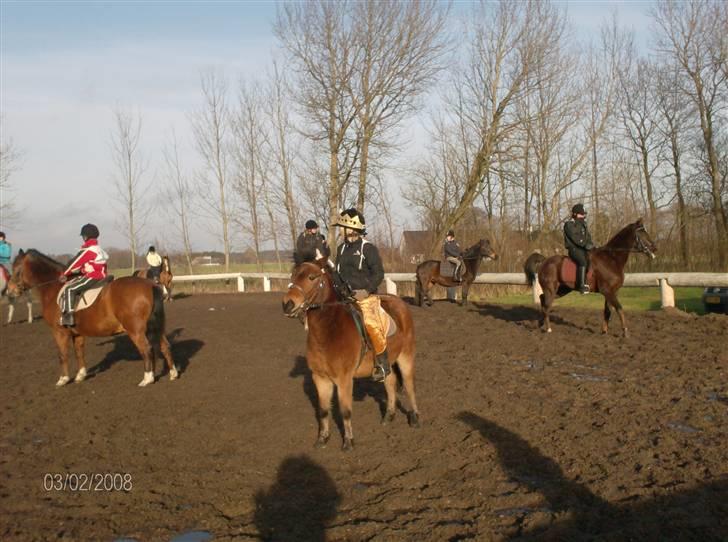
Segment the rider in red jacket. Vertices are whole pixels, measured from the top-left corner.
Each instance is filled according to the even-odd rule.
[[[92,288],[106,277],[108,255],[98,244],[99,230],[94,224],[85,224],[81,230],[81,235],[84,241],[80,250],[63,273],[60,280],[64,283],[68,278],[72,280],[65,289],[61,301],[61,325],[71,327],[75,325],[74,312],[76,300],[83,292]]]

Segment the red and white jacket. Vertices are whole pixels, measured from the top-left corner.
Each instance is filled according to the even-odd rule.
[[[84,277],[100,280],[106,277],[108,255],[98,244],[97,239],[88,239],[81,247],[81,249],[64,272],[64,275],[70,276],[80,271]]]

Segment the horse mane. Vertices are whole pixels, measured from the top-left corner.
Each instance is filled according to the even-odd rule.
[[[605,248],[627,248],[630,244],[630,238],[634,235],[635,227],[636,223],[631,223],[626,226],[611,238],[605,246]]]
[[[476,250],[479,254],[479,249],[481,245],[482,240],[478,240],[477,242],[463,251],[463,259],[477,259]]]
[[[39,260],[55,270],[60,271],[65,270],[66,266],[35,249],[28,249],[24,254],[29,255],[35,260]]]

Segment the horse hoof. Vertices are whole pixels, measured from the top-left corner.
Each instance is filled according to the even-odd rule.
[[[79,370],[74,380],[76,383],[81,382],[86,379],[87,373],[87,372],[85,368]]]
[[[629,338],[629,334],[626,328],[623,332],[623,338]]]
[[[70,381],[70,377],[66,376],[63,376],[59,378],[59,379],[56,383],[56,387],[61,387],[65,385]]]
[[[417,412],[409,412],[408,415],[408,423],[411,427],[416,428],[420,428],[420,425],[419,416]]]
[[[144,387],[154,382],[154,377],[153,372],[149,371],[151,372],[146,372],[145,371],[143,380],[137,385],[140,387]]]
[[[552,329],[549,327],[550,328],[546,329],[546,333],[552,333]]]
[[[354,447],[354,440],[345,438],[342,447],[342,451],[352,451]]]
[[[329,440],[330,435],[326,435],[324,436],[319,436],[314,445],[315,448],[319,449],[324,448],[327,444]]]
[[[387,425],[393,421],[395,417],[395,412],[393,411],[391,412],[386,412],[381,421],[382,426],[383,425]]]
[[[170,381],[176,380],[179,376],[179,374],[178,370],[175,365],[170,371]]]

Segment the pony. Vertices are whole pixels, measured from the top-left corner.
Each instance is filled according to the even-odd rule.
[[[41,301],[43,318],[50,328],[59,352],[61,374],[56,384],[57,388],[70,382],[68,363],[68,347],[73,344],[78,365],[75,382],[82,382],[87,376],[84,348],[86,337],[104,337],[126,332],[142,356],[144,364],[144,376],[139,386],[146,386],[154,382],[155,345],[159,348],[167,364],[171,381],[180,375],[173,361],[170,346],[164,334],[165,317],[161,291],[148,280],[135,277],[124,277],[113,281],[104,286],[95,302],[89,307],[75,313],[76,325],[71,328],[60,326],[60,308],[56,300],[63,284],[59,280],[66,267],[33,248],[25,252],[20,250],[13,263],[11,279],[7,289],[13,296],[36,288]]]
[[[587,277],[591,291],[601,293],[605,298],[601,330],[605,335],[608,331],[608,325],[611,315],[610,307],[616,310],[620,318],[624,338],[629,336],[624,313],[617,296],[618,291],[624,283],[624,268],[631,252],[642,253],[654,259],[657,248],[644,227],[642,218],[624,227],[605,245],[589,252],[589,269]],[[525,263],[524,270],[528,284],[532,286],[537,277],[543,292],[540,296],[541,313],[540,326],[547,333],[551,333],[549,314],[555,299],[563,296],[575,289],[575,264],[568,256],[556,255],[546,259],[539,254],[532,254]]]
[[[0,265],[0,297],[7,297],[9,306],[8,317],[6,323],[10,324],[12,321],[15,309],[16,296],[10,296],[7,289],[10,279],[10,272],[2,265]],[[30,292],[26,292],[23,296],[26,302],[28,314],[28,323],[33,323],[32,304],[32,300]]]
[[[319,404],[318,418],[319,429],[315,447],[324,447],[330,438],[329,421],[332,396],[336,386],[340,412],[344,423],[343,450],[353,450],[354,440],[351,422],[354,378],[370,377],[373,369],[374,355],[372,351],[365,352],[363,341],[352,313],[357,310],[351,302],[339,299],[332,281],[332,271],[325,258],[314,263],[304,261],[293,269],[289,286],[282,300],[283,313],[292,319],[304,315],[308,331],[306,350],[306,358],[317,392]],[[387,339],[387,347],[390,359],[399,370],[411,409],[407,414],[410,426],[419,427],[419,414],[416,403],[414,381],[415,351],[415,337],[412,316],[405,302],[397,296],[381,295],[381,305],[396,323],[397,331]],[[395,418],[397,375],[393,370],[386,378],[384,384],[387,397],[386,412],[381,420],[385,425]]]
[[[440,272],[440,260],[428,260],[418,265],[416,270],[415,303],[422,307],[423,297],[428,306],[432,306],[433,301],[430,295],[430,290],[433,285],[437,284],[448,288],[462,286],[462,306],[467,305],[467,298],[470,287],[477,275],[481,260],[486,259],[498,260],[498,256],[492,249],[488,240],[482,239],[464,251],[463,256],[465,271],[460,282],[455,282],[451,277],[443,276]]]
[[[173,276],[169,259],[166,255],[162,257],[162,267],[159,278],[159,285],[161,286],[164,296],[164,301],[170,301],[173,299],[171,293]],[[136,270],[132,273],[132,276],[142,278],[149,278],[149,267]]]

